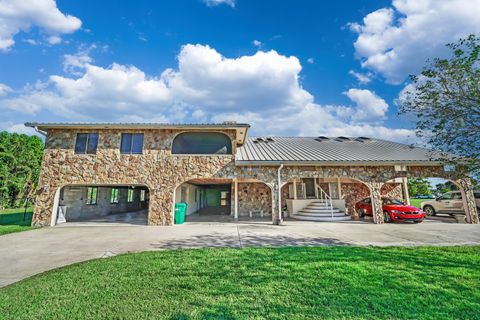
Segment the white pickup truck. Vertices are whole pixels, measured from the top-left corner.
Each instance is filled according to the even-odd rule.
[[[452,191],[446,193],[435,199],[427,201],[422,202],[420,206],[427,216],[433,216],[438,213],[457,214],[464,214],[463,203],[462,196],[460,191]],[[475,191],[474,193],[476,205],[478,211],[480,208],[480,192]]]

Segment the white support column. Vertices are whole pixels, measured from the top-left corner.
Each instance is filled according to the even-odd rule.
[[[408,187],[408,180],[405,176],[403,179],[402,177],[402,186],[404,193],[405,200],[407,205],[410,205],[410,201]]]
[[[238,218],[238,182],[235,178],[234,183],[234,219],[237,220]]]
[[[297,200],[297,182],[295,178],[293,181],[293,186],[294,200]]]
[[[314,186],[315,194],[315,198],[318,199],[318,189],[317,185],[318,187],[317,180],[319,178],[314,178]]]
[[[340,201],[342,198],[341,187],[340,178],[337,178],[337,181],[338,195]]]

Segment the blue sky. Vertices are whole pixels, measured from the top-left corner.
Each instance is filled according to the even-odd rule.
[[[252,124],[252,134],[271,135],[366,135],[401,141],[413,141],[413,121],[397,116],[399,98],[408,83],[408,74],[418,73],[426,58],[447,55],[444,44],[480,30],[480,0],[299,1],[201,0],[159,1],[72,1],[34,0],[16,1],[0,0],[0,130],[26,132],[21,123],[28,121],[105,121],[210,122],[228,120],[246,121]]]

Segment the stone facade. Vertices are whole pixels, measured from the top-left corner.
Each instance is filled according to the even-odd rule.
[[[150,196],[149,207],[149,224],[156,225],[173,225],[173,209],[174,189],[183,182],[197,178],[224,177],[233,177],[235,170],[233,155],[213,155],[203,156],[171,155],[172,142],[176,134],[185,130],[51,130],[47,134],[35,210],[32,224],[41,226],[49,225],[57,193],[63,187],[69,185],[136,185],[148,187]],[[119,151],[121,132],[144,133],[143,155],[122,155]],[[99,140],[96,154],[74,154],[75,137],[77,132],[99,132]],[[232,140],[235,139],[235,130],[215,130],[229,136]],[[235,153],[236,145],[231,148]]]
[[[150,196],[148,223],[152,225],[173,225],[174,192],[176,188],[184,182],[194,179],[253,179],[266,184],[272,190],[271,209],[273,222],[279,222],[278,189],[294,179],[309,178],[330,178],[335,177],[355,179],[364,183],[373,194],[375,211],[374,222],[383,223],[383,214],[380,203],[381,188],[387,181],[397,177],[442,177],[456,181],[467,199],[467,219],[472,223],[478,223],[476,208],[471,206],[473,191],[469,180],[443,171],[442,166],[409,166],[406,173],[400,174],[394,170],[394,166],[314,166],[310,167],[286,166],[280,172],[282,186],[278,185],[278,166],[235,166],[234,155],[171,155],[172,141],[176,135],[187,130],[173,129],[116,130],[112,129],[94,130],[83,130],[53,129],[48,131],[44,153],[38,193],[33,220],[33,225],[50,225],[53,210],[61,188],[68,185],[132,185],[148,187]],[[99,132],[98,151],[93,155],[79,155],[74,153],[75,135],[79,132]],[[142,155],[122,155],[119,150],[121,133],[144,133],[144,146]],[[224,133],[234,141],[236,130],[207,130]],[[236,145],[232,144],[232,150],[235,155]]]
[[[355,219],[359,217],[355,209],[355,204],[363,199],[370,197],[370,192],[368,188],[365,184],[361,183],[341,183],[341,189],[342,195],[344,199],[347,212],[350,215]]]
[[[266,184],[262,183],[238,183],[238,190],[239,188],[238,198],[239,216],[243,216],[248,215],[251,210],[256,212],[262,210],[266,215],[270,215],[272,211],[272,200],[271,189]]]

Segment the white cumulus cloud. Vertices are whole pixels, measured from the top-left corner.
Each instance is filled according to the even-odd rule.
[[[59,35],[71,33],[77,30],[81,27],[81,21],[75,17],[61,12],[58,8],[55,0],[0,0],[0,50],[5,51],[12,47],[15,43],[14,36],[21,31],[27,32],[34,26],[39,28],[46,34],[50,36],[46,40],[51,44],[56,44],[62,41]]]
[[[369,90],[365,89],[357,89],[351,88],[344,94],[356,104],[353,115],[352,116],[352,120],[356,122],[369,123],[377,123],[382,121],[385,119],[385,115],[388,110],[388,105],[385,100]]]
[[[10,92],[13,90],[8,86],[2,83],[0,83],[0,97],[5,96]]]
[[[407,136],[413,136],[412,131],[404,129],[389,129],[382,124],[388,106],[385,101],[369,90],[351,89],[345,94],[354,102],[354,106],[321,105],[315,102],[313,95],[303,88],[300,81],[301,64],[297,58],[282,55],[273,50],[234,58],[227,58],[209,46],[188,44],[183,46],[178,56],[178,68],[167,69],[158,75],[149,75],[132,65],[112,64],[106,67],[96,65],[85,50],[64,57],[65,75],[51,75],[47,81],[37,83],[14,92],[8,92],[0,101],[0,113],[13,113],[16,118],[36,118],[47,115],[49,121],[66,121],[82,121],[187,122],[202,122],[232,120],[252,123],[252,132],[258,134],[303,135],[375,135],[381,132],[384,137],[404,142]]]
[[[360,73],[353,70],[350,70],[349,73],[351,75],[357,79],[359,84],[364,85],[370,83],[373,77],[373,75],[371,72],[365,73]]]
[[[362,23],[350,23],[350,29],[358,33],[358,37],[354,44],[356,54],[361,60],[362,67],[373,70],[384,76],[387,82],[395,84],[403,82],[408,75],[418,73],[428,58],[440,57],[447,53],[445,44],[456,41],[461,37],[465,37],[472,33],[480,33],[480,0],[393,0],[391,7],[379,9],[365,16]]]
[[[235,8],[236,1],[234,0],[203,0],[203,1],[206,5],[210,7],[217,6],[223,4],[225,4],[233,8],[234,6]]]

